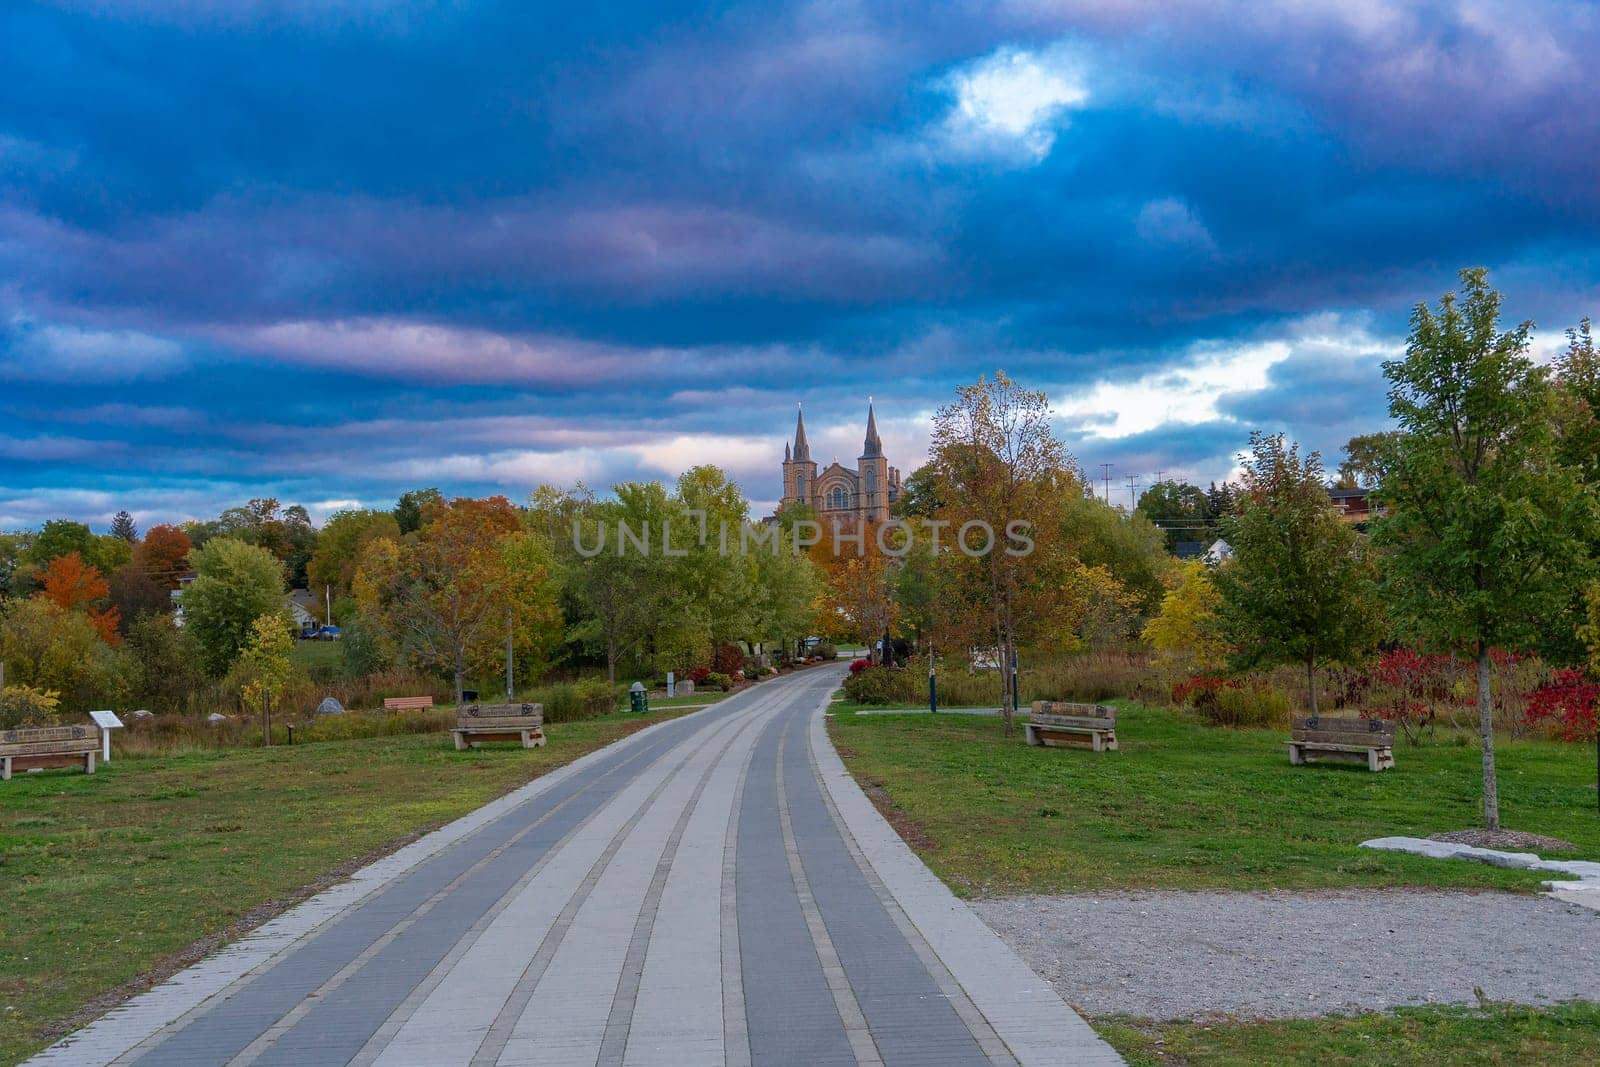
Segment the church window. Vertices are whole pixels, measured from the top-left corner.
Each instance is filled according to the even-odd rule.
[[[845,489],[841,486],[835,486],[831,491],[829,503],[830,509],[841,510],[848,508],[848,495]]]

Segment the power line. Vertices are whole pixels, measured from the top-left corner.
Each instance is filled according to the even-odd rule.
[[[1137,480],[1138,475],[1130,475],[1127,479],[1127,484],[1130,494],[1130,511],[1137,509],[1137,490],[1141,487]]]
[[[1114,464],[1107,462],[1099,464],[1103,469],[1104,473],[1105,495],[1105,501],[1109,507],[1111,502],[1109,485],[1111,473]]]

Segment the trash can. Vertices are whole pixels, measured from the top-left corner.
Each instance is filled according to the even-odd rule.
[[[635,681],[629,689],[631,711],[635,713],[646,713],[648,709],[648,702],[647,693],[642,683]]]

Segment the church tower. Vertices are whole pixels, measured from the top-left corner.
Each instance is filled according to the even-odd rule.
[[[804,425],[803,412],[797,407],[797,421],[793,447],[786,443],[783,470],[784,483],[783,504],[802,503],[815,507],[817,465],[811,458]]]
[[[891,475],[875,423],[875,414],[872,402],[869,397],[869,414],[862,455],[858,458],[859,514],[868,521],[881,522],[888,519],[891,499]]]

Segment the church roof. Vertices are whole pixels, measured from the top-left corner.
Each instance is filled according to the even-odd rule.
[[[863,457],[875,457],[882,455],[882,446],[875,423],[875,416],[872,403],[869,398],[869,412],[867,428],[864,446]]]
[[[793,453],[793,460],[797,462],[810,460],[809,448],[806,436],[803,418],[803,410],[797,409],[797,422]]]

